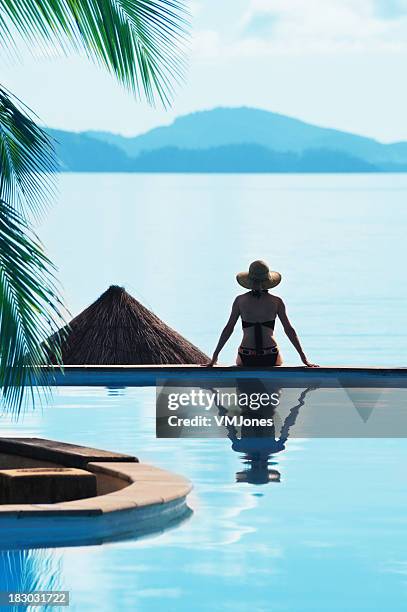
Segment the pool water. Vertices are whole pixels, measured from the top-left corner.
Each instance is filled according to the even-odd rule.
[[[229,439],[155,439],[155,389],[61,388],[52,402],[16,420],[4,414],[0,421],[0,434],[39,436],[135,454],[141,459],[188,476],[196,487],[189,499],[193,515],[177,527],[154,536],[97,546],[0,552],[0,589],[41,586],[71,590],[71,610],[160,612],[189,610],[314,612],[405,611],[407,607],[407,439],[288,439],[285,449],[269,460],[270,483],[254,484],[249,465],[231,447]],[[164,320],[208,353],[212,352],[238,289],[234,276],[254,259],[263,258],[284,277],[276,293],[282,296],[310,359],[321,364],[406,365],[407,287],[405,280],[407,175],[173,175],[67,174],[60,177],[61,198],[38,229],[57,268],[73,316],[93,301],[111,284],[121,284]],[[238,328],[220,356],[223,363],[233,363],[241,332]],[[287,363],[298,363],[298,358],[277,324],[277,339]]]
[[[1,551],[0,556],[0,590],[9,590],[23,584],[30,590],[37,584],[71,591],[71,610],[175,610],[279,610],[301,612],[405,610],[407,593],[407,478],[405,467],[407,441],[387,439],[288,439],[285,450],[271,457],[269,467],[274,480],[266,484],[237,481],[237,474],[249,469],[242,456],[232,450],[229,439],[155,439],[155,390],[150,388],[113,390],[112,388],[63,388],[55,393],[53,404],[23,415],[17,422],[4,414],[0,422],[2,434],[40,436],[135,454],[142,460],[184,474],[194,482],[194,490],[188,501],[193,515],[177,527],[153,536],[95,546],[26,551]]]

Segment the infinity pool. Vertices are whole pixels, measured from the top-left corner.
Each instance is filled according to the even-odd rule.
[[[134,454],[141,459],[186,475],[193,481],[195,488],[188,501],[194,513],[177,527],[149,536],[95,546],[0,552],[0,590],[51,588],[71,591],[71,610],[175,610],[264,610],[301,612],[405,610],[407,595],[407,480],[406,472],[407,441],[387,439],[288,439],[285,450],[273,456],[268,467],[271,477],[269,484],[253,484],[247,474],[249,467],[241,456],[233,451],[228,439],[197,440],[191,439],[160,440],[155,438],[155,391],[151,388],[114,390],[82,387],[61,389],[55,393],[54,403],[24,414],[17,422],[7,415],[1,418],[0,434],[41,436]]]

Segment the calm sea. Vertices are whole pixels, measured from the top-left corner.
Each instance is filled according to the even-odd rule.
[[[322,364],[405,365],[407,360],[406,332],[407,328],[407,285],[405,278],[407,207],[407,175],[183,175],[67,174],[60,177],[60,198],[40,227],[39,232],[59,270],[59,274],[71,312],[75,314],[93,301],[111,284],[120,284],[167,322],[208,353],[212,351],[229,313],[232,301],[240,289],[235,280],[236,272],[246,269],[253,259],[263,258],[284,277],[276,292],[286,300],[288,313],[298,332],[310,359]],[[221,362],[233,363],[241,331],[237,330],[221,356]],[[287,363],[296,363],[297,359],[278,325],[277,336]]]

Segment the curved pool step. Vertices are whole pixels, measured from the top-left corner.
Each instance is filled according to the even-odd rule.
[[[7,515],[15,515],[19,518],[26,516],[35,516],[39,514],[50,516],[72,516],[76,515],[85,516],[92,516],[114,512],[145,508],[149,506],[160,506],[176,500],[184,502],[193,485],[184,477],[148,464],[136,463],[96,463],[88,463],[87,469],[95,474],[107,475],[122,480],[126,483],[122,488],[106,494],[84,499],[48,504],[8,504],[0,505],[0,517]]]
[[[90,544],[160,530],[187,517],[191,512],[185,500],[193,485],[184,477],[152,465],[141,463],[134,457],[50,440],[15,438],[0,438],[0,458],[3,470],[12,470],[21,465],[28,471],[45,465],[66,466],[72,461],[76,467],[79,458],[83,459],[81,467],[96,476],[98,485],[98,495],[83,499],[54,503],[0,504],[0,525],[7,528],[7,546],[32,545],[34,540],[36,545],[69,545]],[[85,461],[86,457],[95,457],[95,452],[103,461]],[[57,455],[62,463],[54,462]],[[130,458],[125,462],[124,457]]]

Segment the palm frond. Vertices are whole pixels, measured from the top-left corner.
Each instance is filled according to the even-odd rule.
[[[189,28],[189,15],[184,0],[0,0],[0,34],[6,41],[9,34],[8,22],[29,42],[57,45],[65,51],[71,46],[84,49],[91,58],[106,67],[129,89],[138,95],[144,94],[149,103],[154,103],[155,95],[167,106],[173,96],[174,85],[183,79],[185,68],[185,49]]]
[[[4,200],[0,200],[0,385],[2,389],[2,399],[14,409],[20,409],[26,388],[35,385],[46,385],[46,374],[41,366],[51,365],[50,354],[56,351],[57,361],[60,354],[59,337],[57,336],[50,347],[49,335],[56,331],[63,321],[63,307],[54,276],[54,267],[44,253],[42,245],[31,229],[27,221],[9,204]]]
[[[29,212],[38,213],[53,191],[55,157],[52,141],[36,123],[30,111],[4,88],[0,87],[0,382],[1,398],[14,407],[20,409],[26,387],[46,381],[41,366],[51,364],[49,355],[59,356],[59,345],[51,345],[48,339],[61,324],[62,304],[55,284],[53,267],[32,230]],[[190,21],[183,0],[0,0],[0,45],[11,45],[15,30],[29,42],[57,45],[66,51],[72,47],[85,50],[89,57],[105,66],[130,90],[153,103],[157,94],[164,105],[169,105],[175,84],[183,78],[185,67],[184,49]],[[57,333],[54,342],[62,340]]]
[[[42,366],[50,364],[48,346],[43,343],[61,322],[62,303],[55,283],[53,266],[44,253],[42,246],[31,229],[30,212],[37,215],[53,193],[56,164],[53,143],[45,131],[36,125],[34,116],[29,109],[5,89],[0,87],[0,377],[1,401],[13,409],[20,409],[26,389],[35,383],[40,385],[46,381]],[[60,351],[56,340],[52,350]]]
[[[0,86],[0,197],[23,213],[30,210],[37,214],[53,194],[56,165],[53,142],[46,132],[36,125],[33,113],[22,103],[5,89]]]

